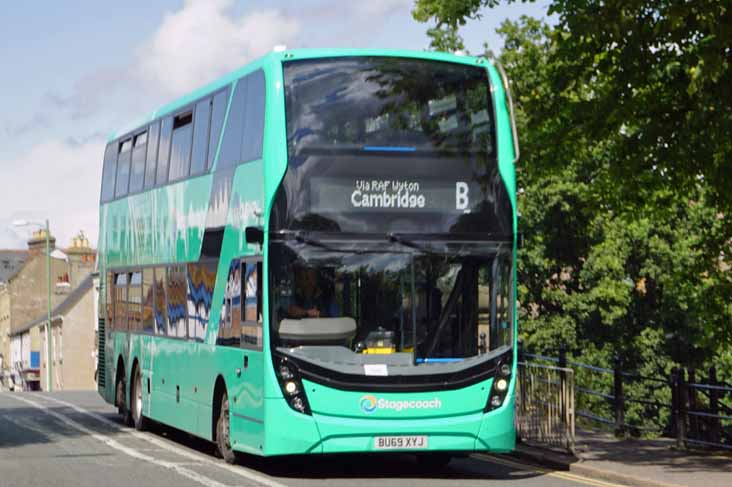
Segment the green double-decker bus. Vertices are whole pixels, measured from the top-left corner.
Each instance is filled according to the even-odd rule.
[[[515,257],[516,235],[515,165],[518,149],[507,82],[501,70],[487,59],[441,53],[373,50],[277,50],[158,110],[131,127],[112,135],[105,150],[100,203],[99,267],[102,278],[99,337],[99,391],[135,428],[145,428],[152,419],[214,442],[222,457],[232,463],[238,452],[260,455],[395,451],[410,452],[434,462],[475,451],[509,452],[515,445],[514,394],[516,371]]]

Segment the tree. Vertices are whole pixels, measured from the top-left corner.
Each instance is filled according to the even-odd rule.
[[[732,340],[732,274],[730,270],[732,197],[725,191],[732,175],[728,166],[732,152],[728,138],[732,113],[732,80],[728,69],[730,14],[720,2],[695,3],[635,1],[590,2],[554,1],[549,8],[560,20],[554,28],[529,18],[504,23],[499,30],[506,44],[499,57],[511,79],[522,147],[519,175],[521,226],[528,239],[519,257],[519,295],[522,306],[521,331],[530,346],[553,352],[564,342],[585,360],[608,366],[614,351],[620,350],[628,367],[665,374],[674,362],[697,367],[715,361],[729,365]],[[418,21],[434,20],[436,30],[452,30],[456,36],[440,44],[453,47],[460,25],[499,2],[480,0],[418,0],[413,14]],[[732,379],[732,368],[722,373]]]

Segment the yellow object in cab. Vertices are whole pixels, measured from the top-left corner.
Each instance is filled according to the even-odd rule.
[[[372,347],[363,350],[364,355],[365,354],[391,354],[396,352],[395,347]]]

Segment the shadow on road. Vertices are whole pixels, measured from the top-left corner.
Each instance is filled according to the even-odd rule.
[[[415,456],[401,453],[385,454],[343,454],[261,457],[239,453],[237,461],[239,465],[273,477],[300,479],[336,479],[377,478],[412,479],[416,478],[431,479],[466,479],[517,480],[539,476],[539,472],[529,471],[494,463],[473,457],[455,458],[446,467],[430,468],[418,462]],[[215,456],[215,448],[211,443],[165,425],[154,424],[150,432],[180,445],[210,456]]]

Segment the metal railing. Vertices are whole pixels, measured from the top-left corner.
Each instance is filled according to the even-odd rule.
[[[575,441],[574,373],[573,369],[525,362],[519,362],[516,398],[516,417],[517,435],[521,440],[546,446],[561,448],[574,453]]]
[[[720,449],[732,449],[732,384],[718,379],[715,367],[711,367],[708,371],[697,371],[693,369],[673,368],[669,376],[662,372],[642,374],[635,370],[629,370],[619,357],[615,358],[611,368],[600,367],[567,359],[566,349],[560,348],[558,357],[525,353],[521,354],[534,366],[541,364],[545,367],[574,370],[573,383],[577,406],[574,413],[581,424],[607,427],[620,437],[627,435],[639,436],[648,434],[675,438],[679,448],[690,446]]]

